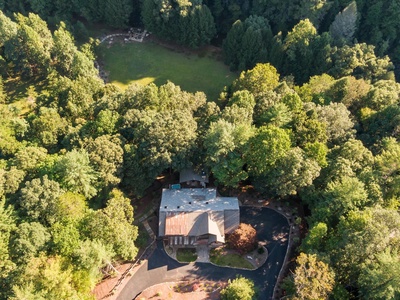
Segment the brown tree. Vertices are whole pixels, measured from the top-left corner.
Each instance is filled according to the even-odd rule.
[[[243,223],[241,223],[237,229],[231,234],[230,235],[228,239],[228,245],[232,248],[237,250],[240,254],[244,254],[249,252],[255,249],[257,245],[256,231],[251,225]]]

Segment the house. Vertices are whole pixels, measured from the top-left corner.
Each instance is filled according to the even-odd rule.
[[[225,235],[234,231],[239,225],[239,205],[237,197],[219,197],[215,188],[173,188],[169,189],[163,189],[159,213],[159,236],[165,239],[171,245],[194,245],[202,243],[213,244],[220,244],[225,242]]]

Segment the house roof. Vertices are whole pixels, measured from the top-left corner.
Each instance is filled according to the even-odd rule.
[[[160,212],[185,212],[200,211],[198,212],[212,211],[239,210],[238,198],[234,197],[218,197],[215,188],[186,188],[184,189],[163,189],[160,207]]]
[[[203,235],[208,234],[214,235],[217,242],[225,242],[224,237],[224,232],[223,223],[213,220],[213,212],[168,212],[166,218],[165,235],[170,235],[199,236]]]
[[[180,171],[180,178],[179,182],[182,183],[190,181],[196,181],[208,183],[208,177],[205,172],[203,176],[203,174],[196,173],[193,169],[184,169]]]

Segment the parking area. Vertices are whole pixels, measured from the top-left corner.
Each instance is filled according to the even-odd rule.
[[[263,207],[247,207],[245,206],[240,208],[241,222],[251,224],[257,231],[259,241],[265,242],[269,255],[267,261],[258,269],[254,271],[233,269],[229,268],[215,266],[211,264],[199,262],[188,264],[182,264],[171,258],[166,254],[163,246],[162,241],[158,241],[158,247],[148,259],[135,273],[129,280],[117,298],[119,300],[129,300],[133,299],[143,290],[158,283],[192,279],[205,280],[226,281],[240,275],[253,280],[259,292],[258,299],[272,299],[274,286],[275,286],[279,273],[284,261],[288,244],[289,229],[289,225],[286,218],[279,213],[271,209]]]

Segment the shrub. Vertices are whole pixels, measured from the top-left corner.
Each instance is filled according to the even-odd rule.
[[[232,248],[237,250],[242,255],[251,251],[255,249],[257,245],[256,231],[251,225],[243,223],[241,223],[237,229],[229,236],[228,241],[228,245]]]
[[[222,300],[252,300],[255,294],[254,285],[253,281],[243,277],[237,277],[237,278],[231,281],[230,279],[228,282],[228,286],[222,290],[220,294]]]

